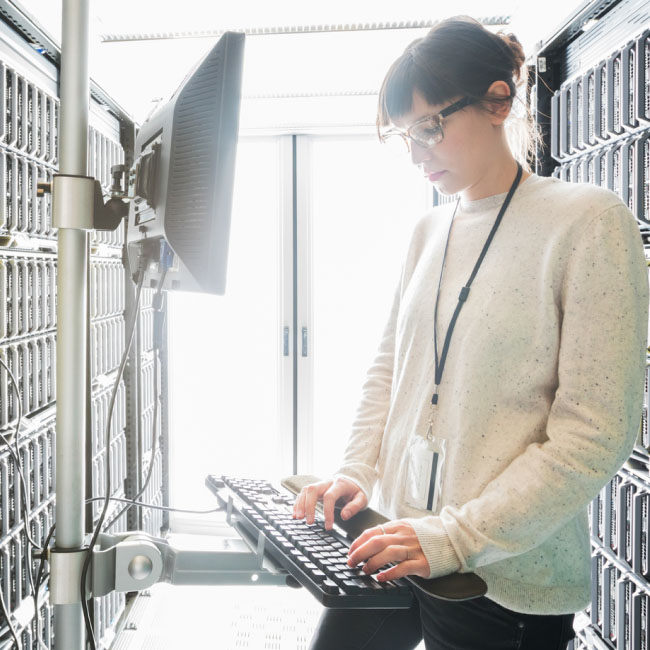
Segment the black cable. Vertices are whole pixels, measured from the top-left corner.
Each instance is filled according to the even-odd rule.
[[[36,586],[34,593],[35,621],[36,625],[38,645],[48,650],[42,639],[40,624],[40,614],[38,606],[38,601],[40,589],[46,578],[43,574],[48,547],[55,529],[56,524],[53,524],[50,529],[45,539],[37,573]]]
[[[23,521],[25,529],[25,534],[29,543],[37,549],[41,551],[41,546],[30,537],[29,529],[27,525],[28,514],[26,503],[26,490],[24,477],[18,456],[8,440],[4,434],[0,432],[0,438],[3,444],[8,448],[17,471],[21,488],[22,497],[21,509],[23,516]]]
[[[139,501],[135,502],[131,499],[127,499],[118,497],[110,497],[110,501],[130,504],[129,507],[133,506],[166,511],[171,512],[177,512],[187,514],[199,514],[199,515],[216,513],[225,510],[222,506],[216,508],[205,510],[195,510],[175,508],[140,502]],[[88,499],[84,502],[89,503],[96,501],[101,501],[105,500],[105,497],[94,497]]]
[[[135,504],[145,491],[149,484],[153,475],[154,462],[156,457],[158,439],[157,432],[158,408],[158,368],[160,347],[162,344],[162,333],[167,312],[163,312],[162,319],[159,329],[155,326],[154,339],[154,408],[152,430],[152,444],[149,467],[144,481],[142,486],[136,495],[130,500]],[[152,302],[155,311],[160,312],[162,308],[162,292],[169,265],[165,259],[165,264],[163,270],[156,292],[153,297]],[[122,515],[126,513],[130,509],[131,505],[127,505],[118,512],[106,525],[104,529],[109,530]]]
[[[17,650],[21,650],[21,646],[18,639],[16,631],[10,619],[9,615],[2,591],[3,591],[0,587],[0,607],[9,627],[15,646]]]
[[[19,436],[20,425],[22,421],[22,402],[17,382],[12,372],[0,355],[0,363],[7,373],[11,382],[14,391],[16,395],[16,402],[18,406],[18,418],[15,428],[14,443],[14,447],[11,446],[11,442],[4,434],[0,432],[0,438],[11,454],[18,476],[22,499],[21,500],[21,508],[23,515],[26,537],[30,544],[39,550],[42,549],[40,545],[34,541],[30,534],[27,522],[28,518],[27,503],[27,494],[26,481],[22,469],[20,459]]]
[[[15,465],[15,470],[18,475],[19,484],[21,489],[21,508],[23,515],[23,524],[26,541],[27,567],[27,575],[32,594],[35,594],[35,588],[33,574],[32,560],[29,545],[37,549],[41,550],[40,545],[36,543],[30,535],[29,524],[29,514],[27,510],[27,493],[25,477],[22,471],[20,459],[19,436],[20,426],[22,419],[22,404],[18,384],[12,372],[4,360],[0,356],[0,363],[7,373],[9,377],[16,396],[16,402],[18,410],[18,416],[15,431],[14,439],[15,449],[11,446],[10,442],[4,434],[0,432],[0,437],[9,450]],[[13,627],[12,634],[16,643],[16,647],[19,648],[15,637]],[[8,614],[6,618],[9,625],[11,626]],[[5,609],[3,601],[3,610]]]
[[[117,392],[122,375],[127,361],[140,311],[140,299],[148,257],[142,252],[139,268],[133,320],[130,325],[128,338],[114,384],[107,414],[105,434],[106,474],[105,480],[106,488],[106,495],[104,499],[104,506],[96,525],[89,545],[86,551],[81,574],[80,589],[82,609],[89,643],[92,650],[96,650],[97,646],[92,623],[89,613],[86,591],[86,581],[92,557],[93,550],[100,532],[110,503],[111,481],[111,464],[110,459],[111,429],[110,425]]]
[[[0,437],[10,453],[14,462],[21,490],[21,508],[23,515],[23,523],[25,535],[27,542],[26,549],[27,575],[33,596],[35,607],[35,620],[37,628],[37,636],[39,645],[44,646],[41,638],[38,605],[38,591],[40,587],[40,576],[34,584],[32,561],[29,545],[39,550],[44,550],[41,546],[33,540],[30,534],[29,525],[29,514],[27,508],[27,494],[26,481],[22,469],[20,459],[19,434],[22,417],[22,404],[18,384],[12,372],[4,360],[0,356],[0,363],[8,375],[15,393],[18,412],[18,417],[15,429],[14,442],[14,447],[11,446],[10,442],[4,434],[0,432]],[[45,543],[46,548],[55,526],[53,525]],[[3,600],[2,604],[8,624],[12,626],[5,609],[5,605]],[[17,640],[12,627],[12,636],[17,645]],[[39,568],[39,576],[43,563],[42,558]]]
[[[118,519],[130,509],[131,505],[136,504],[145,491],[149,484],[153,474],[154,461],[156,457],[158,436],[156,431],[157,427],[158,405],[158,394],[157,390],[158,376],[157,370],[158,352],[154,348],[154,409],[152,430],[153,436],[150,461],[145,481],[140,489],[133,499],[127,500],[133,503],[124,507],[105,525],[105,530],[109,530],[115,523]]]

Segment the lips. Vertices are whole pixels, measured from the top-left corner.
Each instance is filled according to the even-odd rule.
[[[434,181],[439,179],[446,171],[447,170],[442,170],[444,171],[436,172],[427,172],[427,176],[430,181]]]

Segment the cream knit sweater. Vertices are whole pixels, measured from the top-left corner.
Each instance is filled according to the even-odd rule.
[[[475,572],[488,583],[488,597],[511,610],[537,614],[561,614],[581,610],[590,602],[590,549],[587,506],[630,455],[638,432],[642,408],[648,322],[648,277],[641,237],[633,215],[614,192],[587,184],[573,184],[533,174],[519,185],[477,275],[454,329],[435,411],[433,435],[447,439],[447,455],[438,510],[432,514],[408,505],[404,498],[409,437],[426,434],[429,405],[434,387],[434,306],[446,236],[455,204],[436,207],[417,223],[410,242],[390,315],[375,359],[368,372],[343,462],[337,474],[355,482],[370,497],[377,483],[379,510],[392,519],[407,519],[415,529],[434,578],[454,572]],[[438,346],[439,354],[461,287],[465,285],[507,193],[460,203],[451,232],[438,309]]]

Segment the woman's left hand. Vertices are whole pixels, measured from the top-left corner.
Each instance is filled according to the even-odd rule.
[[[431,574],[428,562],[424,555],[415,531],[409,523],[399,520],[395,520],[366,530],[351,544],[348,555],[348,565],[352,568],[365,561],[362,570],[369,575],[374,573],[381,567],[387,564],[396,563],[396,565],[376,575],[379,581],[391,580],[408,575],[416,575],[426,578]]]

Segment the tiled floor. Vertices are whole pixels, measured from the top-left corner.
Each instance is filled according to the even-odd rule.
[[[180,587],[161,584],[151,589],[148,596],[141,596],[128,614],[124,628],[112,646],[113,650],[192,650],[196,648],[227,650],[306,650],[320,613],[320,606],[307,591],[282,587]]]

